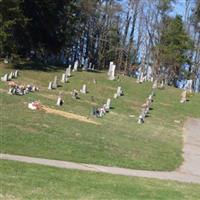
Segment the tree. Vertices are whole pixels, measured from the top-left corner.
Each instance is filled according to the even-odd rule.
[[[175,80],[173,79],[177,78],[180,72],[181,68],[183,64],[188,64],[190,61],[188,57],[187,56],[187,52],[192,48],[192,44],[191,41],[184,28],[181,16],[177,16],[174,18],[170,17],[166,18],[164,26],[165,26],[165,31],[162,31],[160,40],[159,44],[157,44],[156,48],[159,53],[160,65],[161,72],[166,75],[167,73],[167,77],[168,81]]]

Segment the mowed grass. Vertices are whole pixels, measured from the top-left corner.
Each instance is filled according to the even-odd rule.
[[[20,84],[35,84],[40,87],[40,91],[23,96],[11,96],[7,94],[8,88],[7,83],[0,82],[0,90],[1,142],[1,152],[6,153],[38,157],[87,163],[92,163],[111,166],[117,166],[137,169],[158,170],[173,170],[179,166],[182,162],[182,126],[187,117],[200,117],[200,111],[199,106],[200,96],[196,95],[192,96],[189,102],[183,105],[179,103],[181,90],[169,87],[164,90],[157,90],[153,105],[153,109],[143,125],[137,125],[137,118],[140,112],[140,108],[150,93],[152,87],[151,83],[137,84],[135,79],[127,77],[121,76],[119,81],[108,81],[106,73],[78,72],[73,73],[69,83],[63,85],[56,90],[48,91],[47,89],[49,81],[52,81],[57,74],[59,79],[65,70],[60,70],[53,72],[48,72],[25,70],[20,70],[20,77],[15,81]],[[27,108],[27,103],[35,100],[40,100],[42,104],[49,106],[49,107],[89,117],[95,121],[102,124],[100,125],[89,124],[75,120],[70,120],[63,117],[45,113],[41,111],[32,111]],[[117,99],[112,99],[112,105],[113,109],[103,118],[91,118],[90,113],[94,103],[99,106],[104,104],[108,98],[112,98],[118,86],[123,88],[125,95]],[[80,100],[76,100],[72,99],[70,93],[75,87],[79,91],[84,83],[88,85],[89,93],[85,95],[80,95]],[[64,93],[64,105],[59,108],[55,106],[57,97],[60,91]],[[11,71],[12,66],[8,67],[1,66],[0,71],[0,75]],[[97,84],[93,84],[93,78],[97,79]],[[91,101],[91,96],[94,96],[94,102]],[[181,123],[175,123],[176,119]],[[135,117],[130,117],[130,115],[135,115]]]
[[[96,199],[94,200],[101,199],[129,199],[134,200],[138,199],[145,200],[200,200],[200,185],[194,184],[186,184],[170,181],[162,181],[160,180],[121,176],[98,173],[83,172],[74,170],[67,170],[37,165],[26,164],[10,161],[0,161],[0,180],[1,186],[0,195],[0,199],[44,199],[62,200],[71,199]]]

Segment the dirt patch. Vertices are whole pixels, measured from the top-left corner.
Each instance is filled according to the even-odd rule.
[[[46,106],[42,106],[42,110],[43,110],[47,113],[58,115],[69,119],[73,119],[84,122],[93,124],[97,125],[101,125],[101,124],[89,119],[88,117],[87,119],[87,117],[75,114],[63,111],[50,108]]]
[[[13,195],[9,194],[3,194],[5,195],[1,194],[0,195],[0,199],[4,200],[2,199],[9,200],[19,200],[19,198],[17,198]]]

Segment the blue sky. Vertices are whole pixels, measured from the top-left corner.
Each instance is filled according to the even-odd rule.
[[[183,17],[185,10],[185,0],[177,0],[177,2],[174,6],[173,16],[174,15],[182,15]]]

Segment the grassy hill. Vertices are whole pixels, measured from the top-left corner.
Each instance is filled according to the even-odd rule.
[[[8,88],[6,83],[0,82],[0,93],[1,139],[1,152],[6,153],[38,157],[98,164],[112,166],[117,166],[137,169],[158,170],[173,170],[181,164],[182,160],[182,126],[186,117],[200,117],[200,109],[198,109],[200,97],[198,94],[191,97],[189,102],[183,105],[179,103],[181,90],[169,87],[164,90],[157,90],[153,105],[153,109],[143,125],[138,125],[136,121],[140,111],[140,107],[151,92],[151,83],[137,84],[135,79],[127,77],[121,76],[119,81],[108,81],[106,73],[78,72],[73,73],[69,83],[63,85],[56,90],[51,91],[47,90],[48,84],[57,74],[60,79],[64,70],[53,71],[21,70],[20,75],[16,82],[22,84],[36,84],[40,89],[40,91],[22,96],[11,96],[7,94]],[[39,99],[41,103],[52,108],[77,114],[89,117],[102,125],[96,125],[65,118],[64,117],[46,113],[42,111],[32,111],[27,108],[27,103]],[[93,118],[89,115],[94,104],[100,106],[106,102],[107,98],[112,98],[118,86],[121,86],[126,94],[118,99],[112,99],[112,105],[113,109],[104,118]],[[85,95],[80,95],[80,100],[75,100],[71,98],[70,92],[75,88],[79,90],[84,83],[88,85],[89,93]],[[63,91],[65,103],[62,107],[55,107],[57,97],[60,91]],[[10,72],[13,66],[5,66],[1,63],[0,72],[1,77],[6,72]],[[97,79],[97,84],[93,84],[93,78]],[[91,96],[94,96],[94,102],[91,101]],[[176,119],[181,123],[175,123]],[[135,115],[135,117],[130,117],[130,115]]]
[[[54,200],[56,199],[60,200],[73,199],[82,199],[86,200],[93,199],[108,199],[139,200],[137,199],[146,200],[200,200],[200,185],[194,184],[186,184],[169,181],[160,181],[160,180],[121,176],[104,174],[98,173],[82,172],[75,170],[70,170],[58,169],[51,167],[27,164],[9,161],[1,161],[0,170],[0,179],[1,184],[0,199],[10,200],[27,199],[50,199]]]

